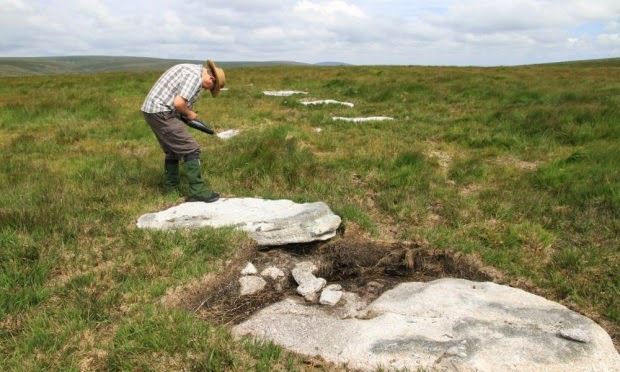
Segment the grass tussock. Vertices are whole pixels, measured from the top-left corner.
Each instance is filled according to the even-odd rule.
[[[348,223],[353,222],[378,239],[425,240],[430,247],[474,254],[512,279],[527,279],[554,300],[562,301],[603,322],[616,338],[620,323],[620,169],[620,75],[617,64],[559,65],[491,68],[411,67],[247,67],[227,70],[230,88],[216,99],[204,98],[196,104],[200,115],[217,130],[240,129],[242,134],[225,142],[193,132],[202,146],[206,177],[215,189],[229,195],[292,199],[296,201],[325,201]],[[185,312],[157,303],[167,290],[225,268],[223,262],[246,243],[244,235],[227,229],[162,233],[135,230],[137,216],[175,204],[181,199],[161,195],[163,158],[156,141],[138,110],[158,72],[0,78],[0,364],[7,370],[73,369],[153,369],[242,370],[305,369],[304,361],[270,344],[235,342],[226,328],[206,323]],[[297,103],[298,97],[265,97],[262,90],[289,89],[309,91],[304,98],[353,101],[355,108],[327,105],[308,108]],[[331,116],[361,116],[391,115],[395,121],[357,124],[331,121]]]

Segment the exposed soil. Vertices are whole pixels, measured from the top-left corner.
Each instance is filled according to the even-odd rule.
[[[330,283],[340,283],[344,290],[356,293],[369,303],[387,290],[402,282],[417,281],[428,281],[444,277],[454,277],[484,281],[497,279],[498,273],[489,268],[485,268],[476,260],[469,257],[442,250],[429,249],[424,242],[410,242],[384,243],[365,240],[354,240],[338,237],[327,243],[293,245],[265,250],[247,249],[227,263],[227,270],[219,275],[202,281],[202,288],[186,292],[189,296],[180,301],[179,305],[195,312],[208,321],[220,324],[236,324],[246,319],[256,311],[278,301],[289,295],[296,295],[295,290],[297,286],[289,272],[300,261],[313,261],[319,268],[315,276],[324,278]],[[275,266],[285,271],[286,279],[282,281],[268,281],[267,287],[256,295],[239,296],[239,283],[240,271],[247,262],[251,262],[257,267],[259,272],[270,266]]]

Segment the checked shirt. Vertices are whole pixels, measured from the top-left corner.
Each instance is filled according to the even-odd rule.
[[[190,64],[178,64],[168,69],[157,81],[148,94],[140,110],[146,113],[174,112],[173,100],[177,95],[186,99],[190,108],[200,96],[202,79],[202,65]]]

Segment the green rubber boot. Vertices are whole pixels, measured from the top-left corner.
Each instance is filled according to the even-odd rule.
[[[165,194],[170,194],[178,192],[178,188],[180,179],[179,170],[179,161],[175,159],[166,159],[165,162],[164,173],[165,177],[164,186],[164,190]]]
[[[213,202],[219,199],[219,194],[212,191],[208,185],[202,180],[202,173],[201,164],[199,159],[194,159],[184,162],[186,174],[188,179],[189,186],[186,201],[192,201]]]

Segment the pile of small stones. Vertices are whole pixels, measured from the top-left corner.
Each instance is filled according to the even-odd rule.
[[[308,302],[332,306],[336,305],[341,299],[343,295],[342,285],[334,284],[327,285],[327,281],[323,278],[314,276],[318,269],[315,264],[309,261],[304,261],[296,264],[291,271],[291,275],[297,284],[296,292]],[[242,271],[239,279],[240,289],[240,296],[252,295],[261,291],[267,286],[267,280],[273,281],[275,290],[281,291],[285,288],[288,281],[288,277],[283,269],[273,266],[267,267],[258,274],[257,268],[249,261]]]

